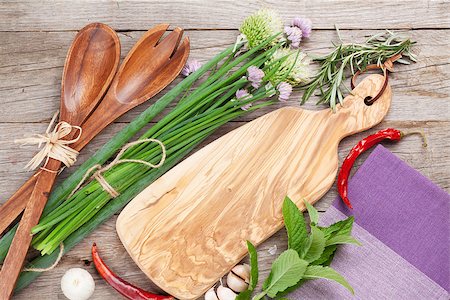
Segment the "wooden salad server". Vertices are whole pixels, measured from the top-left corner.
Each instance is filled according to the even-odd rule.
[[[76,115],[71,117],[77,119],[77,123],[81,124],[88,118],[106,92],[117,70],[120,59],[120,42],[115,31],[105,24],[99,23],[91,23],[79,31],[75,38],[68,52],[64,68],[61,86],[62,91],[61,100],[65,103],[61,111],[65,110],[65,114]],[[0,207],[0,234],[16,219],[25,208],[35,184],[37,177],[42,171],[39,170],[10,198]],[[74,149],[79,150],[82,148],[73,146]]]
[[[129,203],[118,217],[116,228],[119,236],[127,251],[145,274],[164,291],[179,299],[194,299],[200,297],[247,254],[246,239],[257,246],[283,227],[282,208],[283,200],[287,194],[303,210],[303,198],[313,204],[327,192],[335,180],[338,167],[338,143],[345,137],[370,128],[381,122],[387,113],[391,102],[391,90],[389,85],[380,98],[369,107],[363,101],[368,96],[374,96],[385,82],[381,75],[372,75],[365,78],[333,113],[330,109],[319,111],[310,111],[295,107],[282,108],[261,117],[223,136],[200,150],[176,166],[144,190]]]
[[[176,78],[185,64],[190,51],[189,40],[186,36],[182,41],[183,30],[177,27],[169,34],[165,38],[161,39],[169,26],[168,24],[161,24],[146,32],[130,51],[115,76],[108,91],[99,105],[83,125],[83,133],[73,148],[83,147],[104,128],[126,112],[151,98],[159,92]],[[45,197],[40,191],[36,193],[40,178],[37,182],[30,202],[34,202],[35,197],[45,205],[46,200],[40,200]],[[49,194],[51,188],[50,183],[46,182]],[[50,172],[42,172],[46,174]]]
[[[154,96],[176,78],[179,73],[186,62],[189,54],[189,41],[187,36],[176,49],[177,44],[175,41],[180,38],[182,33],[181,29],[177,29],[162,42],[155,47],[155,43],[159,40],[169,26],[168,24],[163,24],[155,27],[147,32],[137,43],[123,62],[122,66],[114,80],[114,88],[111,87],[108,93],[108,97],[105,97],[92,115],[83,125],[83,134],[78,142],[73,144],[73,148],[79,151],[87,144],[103,129],[110,124],[121,115]],[[0,235],[23,210],[34,186],[35,180],[32,176],[0,209],[0,215],[6,216],[0,220]],[[136,85],[140,81],[143,86],[139,99],[125,98],[136,96],[131,94],[125,95],[123,89],[119,91],[122,93],[117,98],[115,94],[120,84],[129,87],[128,82],[132,82]],[[134,72],[137,67],[143,67],[146,66],[142,71]],[[131,63],[124,63],[131,59]],[[125,74],[131,72],[131,76]],[[145,85],[144,80],[149,83]]]
[[[67,55],[64,67],[61,86],[60,121],[65,121],[74,126],[79,126],[88,118],[92,111],[103,97],[116,72],[120,58],[120,43],[114,30],[102,23],[93,23],[83,28],[76,36]],[[26,207],[13,241],[3,265],[0,274],[0,299],[10,299],[32,238],[31,228],[37,224],[58,171],[61,165],[60,161],[49,159],[46,168],[55,172],[42,171],[36,176],[36,187],[33,192],[31,200],[23,194],[20,195],[26,203]],[[72,131],[67,138],[73,138]]]

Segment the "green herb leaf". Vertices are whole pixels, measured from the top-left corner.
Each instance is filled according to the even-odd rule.
[[[296,251],[292,249],[289,249],[285,251],[273,262],[271,271],[269,276],[263,285],[263,289],[266,294],[270,297],[275,297],[279,293],[296,284],[302,279],[304,273],[307,268],[308,264],[306,261],[301,259]]]
[[[331,263],[334,257],[335,252],[337,248],[337,245],[326,246],[322,254],[319,258],[312,262],[311,261],[311,265],[316,265],[329,266]]]
[[[312,262],[318,259],[322,254],[325,248],[325,244],[326,240],[325,240],[323,232],[321,230],[314,226],[312,226],[311,229],[310,242],[310,246],[308,250],[303,258],[304,259],[309,262]]]
[[[256,288],[258,281],[258,268],[257,253],[256,249],[253,244],[249,241],[247,241],[247,245],[249,254],[249,256],[251,271],[250,277],[249,290],[252,291]]]
[[[338,102],[343,103],[343,96],[341,90],[344,86],[345,74],[347,70],[354,74],[356,70],[365,71],[368,65],[373,64],[381,65],[388,59],[394,57],[399,54],[404,58],[396,61],[402,63],[408,63],[405,58],[415,63],[415,56],[411,52],[411,46],[416,43],[408,39],[404,39],[389,31],[385,33],[378,34],[371,37],[364,43],[351,43],[333,44],[334,48],[331,52],[324,56],[314,58],[314,60],[320,64],[319,70],[314,78],[307,84],[302,87],[305,91],[302,98],[301,104],[303,104],[313,95],[315,90],[319,91],[318,95],[320,98],[316,104],[328,103],[334,111]]]
[[[256,287],[258,282],[258,270],[257,253],[256,249],[253,244],[249,241],[247,241],[247,245],[249,254],[250,265],[251,269],[250,274],[250,280],[248,289],[242,292],[240,292],[236,298],[238,300],[249,300],[251,297],[253,291]]]
[[[311,266],[308,266],[303,276],[304,279],[318,279],[322,278],[325,279],[332,280],[340,284],[346,288],[353,294],[354,294],[354,290],[353,289],[343,276],[338,273],[333,269],[329,267],[317,266],[309,265]]]
[[[318,227],[324,234],[325,238],[328,239],[334,236],[339,235],[350,235],[351,233],[352,228],[354,220],[354,219],[353,215],[344,220],[335,223],[327,227]]]
[[[239,293],[236,297],[235,299],[238,300],[249,300],[251,299],[252,291],[253,290],[248,289],[244,291]]]
[[[319,218],[318,211],[308,202],[304,199],[304,203],[307,209],[311,224],[312,225],[317,225],[319,220]]]
[[[300,257],[302,257],[305,255],[309,241],[306,226],[303,215],[300,211],[296,205],[290,198],[286,196],[283,203],[283,208],[282,208],[285,225],[288,236],[288,245],[289,249],[296,250]]]
[[[326,240],[326,241],[325,245],[327,246],[341,244],[352,244],[360,246],[362,245],[359,241],[352,237],[348,235],[338,235]]]

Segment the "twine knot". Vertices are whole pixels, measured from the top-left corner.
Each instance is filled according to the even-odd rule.
[[[61,161],[65,166],[70,167],[75,163],[79,152],[68,146],[78,141],[82,133],[82,128],[78,126],[74,126],[64,121],[59,122],[55,125],[58,114],[58,111],[53,117],[45,133],[43,134],[34,134],[33,136],[22,139],[15,140],[14,143],[21,143],[22,145],[37,144],[40,150],[27,164],[25,168],[31,171],[39,167],[45,159],[44,167],[50,158],[51,158]],[[78,131],[77,136],[73,139],[66,140],[65,138],[71,134],[74,129]]]
[[[111,162],[105,166],[98,164],[94,165],[88,169],[83,177],[76,187],[72,191],[67,198],[72,197],[75,193],[88,179],[90,180],[95,179],[101,185],[102,189],[106,192],[113,198],[119,197],[120,193],[113,188],[107,181],[102,174],[115,166],[119,164],[126,163],[134,163],[141,164],[147,166],[151,168],[157,168],[161,167],[164,163],[166,159],[166,149],[164,145],[160,140],[149,138],[146,139],[138,140],[125,145]],[[147,142],[152,142],[156,143],[160,146],[161,150],[161,160],[157,164],[153,164],[144,160],[134,159],[122,159],[122,155],[130,148],[133,146],[144,143],[149,143]]]

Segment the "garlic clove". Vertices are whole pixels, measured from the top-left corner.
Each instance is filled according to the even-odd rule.
[[[247,264],[240,264],[242,265],[237,265],[230,271],[235,274],[241,278],[247,283],[249,283],[250,277],[250,266]]]
[[[219,299],[220,300],[235,300],[235,299],[237,296],[237,294],[235,293],[229,288],[223,286],[219,286],[217,289],[217,295]]]
[[[217,296],[214,290],[214,287],[213,287],[207,291],[204,296],[204,299],[207,300],[218,300]]]
[[[245,280],[241,278],[232,272],[229,272],[226,279],[227,285],[230,288],[235,292],[242,292],[248,289],[249,284],[244,281]]]

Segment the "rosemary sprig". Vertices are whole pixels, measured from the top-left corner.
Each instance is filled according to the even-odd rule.
[[[337,102],[342,103],[344,96],[344,89],[349,92],[343,83],[349,70],[353,76],[357,70],[364,71],[368,65],[373,64],[381,65],[388,59],[399,54],[406,59],[400,58],[395,61],[404,64],[410,64],[411,61],[416,63],[416,56],[411,52],[411,48],[416,42],[408,38],[402,38],[396,34],[388,30],[370,37],[363,44],[351,43],[343,43],[338,29],[336,28],[341,44],[335,45],[335,49],[325,56],[314,58],[314,60],[320,64],[320,68],[316,76],[306,85],[301,88],[305,90],[301,103],[303,104],[311,97],[315,90],[319,90],[318,95],[320,98],[317,104],[324,103],[329,103],[330,107],[335,110]]]

